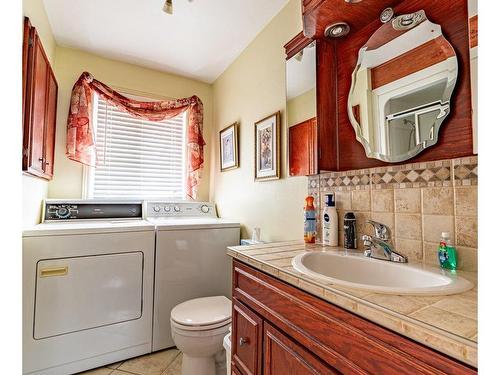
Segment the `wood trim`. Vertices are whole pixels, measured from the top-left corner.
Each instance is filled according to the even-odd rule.
[[[273,362],[278,365],[284,363],[273,359],[272,354],[272,349],[273,345],[278,346],[279,349],[286,353],[296,361],[294,362],[288,362],[290,373],[304,373],[304,370],[311,374],[320,375],[331,375],[342,374],[324,363],[322,360],[311,353],[305,348],[291,340],[283,333],[265,321],[264,326],[264,357],[263,361],[264,367],[263,375],[277,375],[271,372]],[[278,368],[281,373],[286,369]],[[293,364],[300,364],[300,368]]]
[[[33,30],[29,18],[25,16],[24,21],[23,35],[22,68],[22,113],[23,133],[22,156],[22,170],[27,172],[29,161],[29,149],[30,127],[29,125],[31,116],[31,109],[30,100],[32,89],[32,85],[29,83],[32,81],[33,49],[32,44]]]
[[[231,345],[232,361],[242,374],[247,375],[261,375],[262,341],[262,337],[263,323],[262,319],[246,307],[233,298],[232,324]],[[248,348],[254,349],[254,355],[250,363],[246,363],[244,359],[239,357],[237,352],[240,336],[242,334],[249,335],[252,337],[246,338],[250,340],[246,345],[253,345],[254,347],[249,346]],[[244,321],[252,325],[252,332],[245,331],[238,326],[237,314],[244,318]]]
[[[361,29],[371,22],[378,19],[380,14],[385,7],[393,7],[405,0],[364,0],[360,2],[351,4],[343,0],[303,0],[303,20],[304,34],[308,37],[315,38],[323,38],[325,28],[329,25],[338,22],[345,21],[350,25],[351,33]]]
[[[469,19],[469,45],[471,49],[478,46],[478,15],[475,15]]]
[[[297,34],[297,35],[284,45],[286,56],[286,60],[289,60],[291,58],[306,47],[312,42],[313,42],[313,39],[307,37],[301,32]]]
[[[322,359],[329,365],[343,373],[354,374],[378,373],[389,374],[471,374],[476,373],[475,369],[358,316],[296,288],[286,284],[236,260],[233,263],[233,298],[246,304],[264,318]]]
[[[443,36],[439,37],[429,41],[382,64],[371,69],[371,74],[372,90],[380,87],[439,63],[455,55],[453,48]]]
[[[338,102],[337,79],[337,50],[336,41],[325,39],[318,39],[316,46],[317,50],[316,59],[317,59],[316,70],[317,83],[316,87],[317,125],[317,152],[316,173],[323,171],[334,171],[338,169],[338,152],[337,133],[338,121],[337,117]]]

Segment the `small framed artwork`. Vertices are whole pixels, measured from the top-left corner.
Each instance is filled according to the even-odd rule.
[[[220,144],[220,167],[221,171],[225,171],[239,167],[238,152],[238,123],[234,123],[219,132]]]
[[[280,179],[280,113],[279,111],[255,123],[255,180],[265,180]]]

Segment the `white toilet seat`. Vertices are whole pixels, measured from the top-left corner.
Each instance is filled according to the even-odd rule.
[[[230,326],[231,322],[231,318],[230,318],[226,320],[215,324],[203,325],[190,325],[180,324],[171,318],[171,324],[173,328],[174,326],[177,330],[188,331],[208,331],[216,329],[222,327]]]
[[[231,318],[231,301],[224,296],[215,296],[211,297],[206,297],[189,300],[179,304],[172,309],[171,314],[171,322],[176,325],[188,330],[206,330],[211,328],[216,328],[227,323]]]

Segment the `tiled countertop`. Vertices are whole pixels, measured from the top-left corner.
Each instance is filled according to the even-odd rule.
[[[227,253],[232,257],[323,299],[421,343],[469,364],[477,367],[477,273],[458,271],[458,275],[463,277],[474,283],[475,287],[464,293],[446,296],[421,296],[380,294],[367,291],[337,286],[305,275],[295,270],[291,264],[293,257],[305,251],[335,251],[345,253],[344,249],[334,248],[317,244],[307,246],[301,241],[291,241],[245,246],[229,247]]]

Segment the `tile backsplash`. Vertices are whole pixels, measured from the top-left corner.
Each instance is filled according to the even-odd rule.
[[[478,164],[477,155],[458,159],[406,164],[351,171],[322,173],[308,178],[308,193],[314,196],[319,215],[324,206],[325,194],[334,193],[339,217],[339,246],[343,245],[342,223],[345,212],[353,211],[357,219],[358,249],[363,249],[361,238],[362,234],[373,234],[372,226],[365,223],[368,218],[380,222],[390,227],[392,240],[396,250],[408,256],[410,262],[421,261],[431,264],[437,264],[437,250],[441,232],[446,231],[450,233],[458,252],[459,268],[470,271],[477,271],[477,198]],[[318,241],[321,241],[321,223],[318,219]]]

